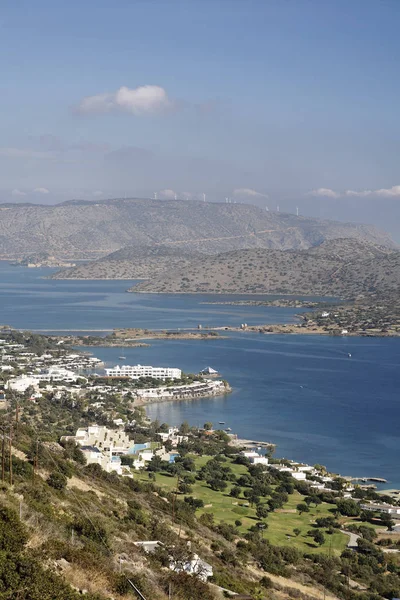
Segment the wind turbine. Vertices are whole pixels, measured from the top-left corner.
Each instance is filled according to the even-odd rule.
[[[296,207],[296,216],[299,216],[299,207]]]
[[[154,192],[154,199],[157,200],[157,192]]]
[[[206,194],[205,193],[201,194],[203,195],[203,202],[206,202]]]

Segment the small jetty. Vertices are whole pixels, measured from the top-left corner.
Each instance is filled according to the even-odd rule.
[[[235,434],[231,434],[232,441],[231,442],[232,445],[238,446],[246,448],[252,448],[256,447],[261,448],[275,448],[276,444],[268,442],[262,441],[250,440],[238,438]]]
[[[386,484],[387,480],[383,478],[375,477],[345,477],[346,480],[351,481],[358,482],[356,481],[367,482],[372,482]]]

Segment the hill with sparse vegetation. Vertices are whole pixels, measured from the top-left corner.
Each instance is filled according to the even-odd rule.
[[[101,280],[110,279],[145,279],[159,275],[169,270],[183,270],[189,265],[191,261],[201,257],[201,253],[179,247],[158,245],[156,246],[129,246],[94,261],[82,264],[72,268],[64,269],[52,275],[51,279],[97,279]]]
[[[210,203],[178,200],[158,201],[147,199],[117,199],[92,202],[74,201],[51,206],[47,205],[10,204],[0,205],[0,257],[16,259],[33,254],[46,252],[58,258],[71,259],[87,259],[101,257],[127,246],[150,246],[162,244],[198,252],[213,254],[243,248],[304,249],[320,244],[325,240],[344,237],[366,240],[380,245],[393,246],[390,236],[372,226],[349,223],[342,223],[280,213],[268,212],[250,204]]]
[[[185,270],[178,270],[152,278],[133,287],[130,291],[139,292],[174,293],[285,294],[323,296],[335,296],[347,298],[353,298],[361,294],[368,295],[378,293],[382,296],[396,294],[400,289],[400,252],[357,240],[342,239],[323,242],[320,246],[300,251],[293,250],[289,251],[262,249],[240,250],[194,260]]]

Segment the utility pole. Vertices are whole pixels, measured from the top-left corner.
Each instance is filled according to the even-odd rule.
[[[12,462],[12,426],[10,422],[9,446],[9,482],[11,486],[13,485],[13,481]]]
[[[35,482],[35,476],[38,466],[38,452],[39,440],[36,440],[36,445],[34,453],[33,464],[32,482],[33,486]]]
[[[5,478],[5,428],[3,425],[2,430],[2,482],[4,482]]]
[[[18,438],[18,434],[19,416],[19,405],[17,401],[16,405],[15,422],[15,434],[16,439]]]

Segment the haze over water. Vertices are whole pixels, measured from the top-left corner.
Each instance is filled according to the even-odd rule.
[[[295,336],[230,333],[221,339],[206,341],[150,341],[149,348],[95,348],[95,355],[114,365],[122,353],[126,356],[126,364],[138,363],[180,367],[187,372],[195,372],[208,365],[218,369],[233,387],[233,393],[225,397],[154,405],[147,409],[151,417],[174,425],[186,420],[193,425],[223,421],[242,437],[277,443],[277,455],[326,465],[329,469],[348,475],[385,477],[389,487],[400,487],[398,460],[400,453],[399,419],[400,359],[400,338],[334,338],[322,336]],[[292,321],[297,310],[269,307],[203,305],[204,300],[222,301],[223,297],[140,295],[124,293],[131,281],[55,281],[40,279],[51,270],[16,268],[0,262],[0,298],[1,322],[18,328],[58,330],[105,330],[114,327],[193,327],[200,323],[214,325]]]

